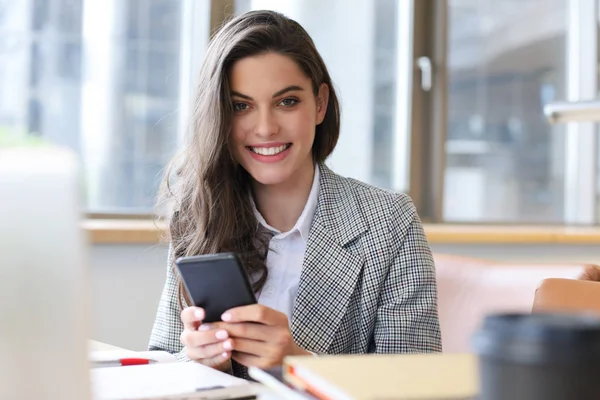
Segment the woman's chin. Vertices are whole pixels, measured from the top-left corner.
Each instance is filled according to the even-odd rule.
[[[267,168],[261,168],[259,169],[255,169],[252,171],[250,171],[250,174],[254,180],[258,183],[262,185],[274,186],[279,185],[285,182],[289,179],[289,174],[285,173],[280,170],[270,170]]]
[[[296,157],[289,157],[280,162],[268,163],[262,163],[255,160],[245,160],[244,167],[251,176],[258,184],[267,186],[290,185],[300,184],[303,182],[296,182],[304,176],[302,172],[306,167],[307,171],[311,166],[312,159],[309,154],[306,163],[299,164]]]

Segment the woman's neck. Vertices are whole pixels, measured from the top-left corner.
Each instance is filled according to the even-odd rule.
[[[296,172],[292,179],[278,185],[264,185],[254,182],[253,188],[256,207],[268,224],[281,232],[286,232],[292,229],[298,220],[304,209],[311,191],[314,175],[314,164],[311,164],[311,168],[302,168]]]

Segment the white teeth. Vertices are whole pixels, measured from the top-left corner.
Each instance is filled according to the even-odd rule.
[[[278,154],[283,151],[287,149],[289,146],[288,144],[276,147],[250,147],[251,150],[256,153],[261,155],[272,156]]]

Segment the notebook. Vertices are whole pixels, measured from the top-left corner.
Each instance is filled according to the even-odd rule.
[[[91,369],[92,390],[95,400],[151,400],[208,399],[253,398],[259,392],[259,388],[248,381],[232,376],[194,362],[179,362],[175,363],[162,363],[150,365]]]
[[[319,399],[354,400],[379,399],[433,399],[460,400],[473,399],[478,392],[477,358],[471,355],[465,354],[422,354],[418,355],[349,355],[310,357],[288,357],[284,363],[284,377],[287,382],[312,394]]]

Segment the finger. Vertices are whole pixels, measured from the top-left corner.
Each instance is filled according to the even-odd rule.
[[[188,347],[186,353],[190,359],[200,361],[221,356],[225,357],[224,356],[225,353],[229,354],[233,348],[234,344],[232,339],[226,339],[228,340],[221,341],[214,343],[202,346],[194,347]],[[224,360],[222,358],[221,362]]]
[[[228,332],[223,329],[217,329],[209,324],[203,324],[196,330],[184,329],[181,336],[181,342],[189,348],[204,346],[222,341],[228,338],[229,336]]]
[[[180,317],[185,329],[196,330],[205,317],[205,312],[202,308],[196,307],[187,307],[181,311]]]
[[[226,330],[229,334],[230,337],[239,338],[243,338],[262,341],[268,341],[273,335],[273,327],[267,325],[251,322],[246,323],[229,323],[222,325],[222,329]]]
[[[239,338],[234,340],[232,344],[234,353],[235,352],[243,353],[269,359],[276,358],[278,352],[278,348],[266,342],[248,339],[243,339]]]
[[[226,322],[255,322],[273,326],[274,325],[279,325],[285,323],[287,326],[287,318],[284,314],[265,306],[258,304],[253,304],[253,305],[238,307],[228,310],[222,315],[221,319]]]
[[[224,352],[222,353],[210,358],[203,359],[199,361],[202,364],[212,368],[216,368],[221,366],[226,362],[228,362],[231,357],[231,353],[229,352]]]
[[[247,367],[257,367],[263,369],[267,369],[275,366],[275,361],[264,358],[254,355],[235,351],[231,353],[231,358],[241,364]]]

